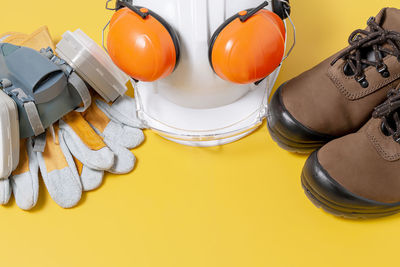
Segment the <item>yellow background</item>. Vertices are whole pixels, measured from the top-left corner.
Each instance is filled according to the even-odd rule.
[[[85,194],[79,206],[69,210],[60,209],[51,199],[42,184],[38,206],[31,212],[21,211],[13,201],[5,207],[0,207],[0,266],[116,266],[159,267],[236,266],[245,267],[268,266],[399,266],[400,215],[367,221],[350,221],[336,218],[314,207],[305,196],[301,187],[299,176],[306,157],[291,154],[280,149],[271,139],[265,126],[244,140],[221,147],[203,149],[180,146],[146,131],[147,142],[134,151],[138,159],[137,168],[131,174],[119,176],[107,175],[104,184],[99,190]],[[356,28],[364,28],[366,20],[385,6],[400,6],[399,0],[293,0],[293,19],[297,25],[298,42],[293,54],[285,64],[277,85],[309,68],[345,45],[348,35]],[[100,44],[102,28],[111,14],[104,10],[104,0],[34,1],[21,1],[1,0],[0,32],[19,31],[29,33],[43,25],[48,25],[53,36],[59,41],[63,32],[80,28]]]

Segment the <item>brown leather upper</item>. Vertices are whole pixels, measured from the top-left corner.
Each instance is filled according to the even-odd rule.
[[[318,153],[318,159],[321,165],[328,173],[332,178],[349,191],[357,195],[372,200],[388,203],[400,202],[400,144],[394,141],[393,137],[384,135],[381,129],[382,121],[379,119],[371,119],[365,126],[356,133],[334,140],[323,147]]]
[[[384,61],[391,75],[387,78],[382,77],[375,67],[369,67],[365,69],[365,76],[369,83],[368,88],[362,88],[360,84],[351,76],[346,76],[344,72],[345,61],[343,59],[339,60],[331,67],[331,61],[341,52],[339,52],[310,70],[287,82],[282,88],[282,95],[283,103],[292,116],[302,124],[310,129],[319,133],[340,136],[357,131],[364,124],[368,121],[372,112],[373,108],[383,102],[388,91],[397,87],[400,81],[400,64],[397,58],[391,55],[385,56]],[[392,8],[385,8],[377,15],[376,20],[384,29],[393,30],[400,32],[400,10]]]

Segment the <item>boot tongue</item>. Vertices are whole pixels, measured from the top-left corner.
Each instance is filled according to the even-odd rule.
[[[395,8],[383,8],[376,17],[376,21],[380,26],[386,30],[396,31],[400,33],[400,10]]]
[[[383,8],[378,14],[375,18],[375,22],[381,27],[386,30],[400,32],[400,10],[395,8]],[[375,53],[372,47],[367,47],[360,49],[362,59],[366,59],[371,62],[376,62]],[[346,64],[345,69],[345,73],[350,76],[355,74],[350,68],[348,64]],[[389,43],[384,43],[386,44],[382,44],[382,47],[386,48],[390,50],[392,49]],[[368,67],[368,65],[363,64],[362,68],[364,69]],[[367,31],[371,31],[369,25],[366,29]],[[381,54],[383,58],[387,55]]]
[[[396,31],[400,33],[400,10],[395,8],[383,8],[378,14],[375,18],[375,20],[383,29],[392,31]],[[366,50],[368,51],[362,51],[364,52],[362,57],[367,59],[372,62],[376,61],[375,57],[375,53],[373,52],[372,48],[368,49]],[[383,47],[391,49],[389,44],[384,44]]]

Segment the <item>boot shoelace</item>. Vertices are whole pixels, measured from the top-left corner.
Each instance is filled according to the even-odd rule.
[[[394,140],[398,143],[400,143],[400,117],[398,112],[400,111],[400,89],[395,89],[390,91],[389,91],[387,100],[383,103],[375,108],[373,114],[373,118],[381,118],[382,122],[382,126],[381,129],[384,134],[388,136],[392,136]]]
[[[354,75],[355,80],[364,88],[368,88],[369,84],[364,73],[364,69],[369,66],[374,66],[377,70],[384,78],[388,78],[390,75],[387,65],[383,62],[384,55],[394,55],[400,62],[400,32],[386,30],[379,26],[374,17],[371,17],[367,23],[370,29],[369,31],[360,29],[353,32],[350,36],[348,41],[350,46],[342,52],[331,62],[332,67],[338,60],[343,59],[347,62],[347,64],[351,69],[352,73],[350,76]],[[375,61],[373,61],[363,58],[361,50],[370,49],[372,48],[375,57]],[[382,46],[385,44],[389,44],[392,50]]]

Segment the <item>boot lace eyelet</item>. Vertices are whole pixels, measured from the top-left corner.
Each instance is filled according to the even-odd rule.
[[[343,70],[344,75],[348,76],[346,77],[351,77],[355,75],[355,74],[351,68],[349,64],[350,63],[346,63],[345,65],[344,63]]]
[[[382,133],[386,136],[390,136],[390,134],[386,127],[385,126],[385,125],[382,121],[380,129]]]
[[[359,84],[360,84],[362,88],[367,88],[369,87],[369,83],[366,78],[365,76],[360,76],[362,77],[356,78],[356,79]]]
[[[394,141],[400,144],[400,133],[393,135],[393,137]]]
[[[380,73],[383,78],[387,78],[390,77],[390,72],[388,70],[387,64],[386,66],[385,64],[377,68],[378,73]]]

